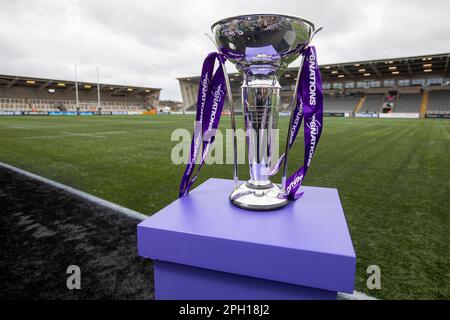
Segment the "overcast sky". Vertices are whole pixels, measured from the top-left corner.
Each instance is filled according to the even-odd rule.
[[[157,1],[117,0],[68,0],[0,0],[0,73],[4,74],[63,79],[74,79],[74,64],[78,64],[78,72],[80,81],[96,81],[96,65],[100,67],[100,81],[114,84],[148,86],[163,88],[161,99],[182,99],[176,77],[198,75],[205,55],[214,49],[212,43],[203,35],[216,20],[235,15],[253,13],[281,13],[304,17],[325,28],[315,39],[320,64],[437,53],[450,52],[450,1],[446,0],[336,0],[332,1],[310,0],[225,0],[218,1],[174,0]]]

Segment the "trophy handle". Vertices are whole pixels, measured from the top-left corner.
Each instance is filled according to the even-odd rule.
[[[320,27],[314,31],[311,35],[309,40],[308,43],[309,44],[311,43],[313,39],[316,35],[318,32],[322,31],[323,27]]]
[[[300,65],[294,90],[294,92],[291,98],[289,106],[290,114],[290,119],[289,124],[286,141],[284,157],[283,162],[283,167],[281,184],[283,193],[286,193],[287,171],[288,169],[288,157],[290,136],[290,132],[291,132],[294,119],[294,108],[296,107],[297,97],[297,93],[300,81],[301,73],[303,68],[305,56],[301,55]]]
[[[234,187],[236,190],[239,186],[238,168],[237,157],[237,146],[236,125],[234,107],[231,86],[227,70],[224,62],[220,58],[219,60],[222,68],[224,72],[225,81],[228,94],[228,101],[230,105],[230,114],[232,131],[233,147],[233,175]],[[222,53],[214,40],[209,34],[205,33],[206,36],[212,41],[218,52]]]

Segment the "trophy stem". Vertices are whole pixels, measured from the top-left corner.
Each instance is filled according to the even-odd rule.
[[[278,159],[275,159],[275,151],[278,155],[277,133],[278,117],[280,102],[280,92],[281,88],[274,73],[270,75],[264,75],[260,74],[257,76],[249,75],[244,73],[244,83],[242,87],[242,101],[246,134],[246,143],[248,151],[249,171],[250,179],[233,192],[230,197],[231,202],[237,206],[242,208],[260,211],[272,210],[283,207],[287,204],[287,199],[280,196],[281,188],[277,185],[272,183],[270,179],[272,172],[272,165]]]
[[[248,157],[250,173],[250,179],[248,183],[259,189],[268,188],[271,186],[270,175],[270,170],[273,160],[273,156],[275,144],[274,138],[275,130],[277,130],[278,115],[280,104],[280,92],[281,88],[277,80],[273,77],[262,79],[261,78],[255,79],[245,76],[244,83],[242,87],[242,96],[247,138]]]

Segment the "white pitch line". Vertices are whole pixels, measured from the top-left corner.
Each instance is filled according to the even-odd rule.
[[[338,297],[343,300],[378,300],[378,299],[357,291],[353,291],[355,292],[352,294],[342,293],[338,293]]]
[[[62,138],[78,136],[86,136],[90,137],[99,138],[105,139],[107,137],[98,135],[80,134],[74,134],[66,133],[62,133],[58,135],[48,135],[40,136],[24,137],[21,139],[37,139],[56,138]]]
[[[0,166],[8,169],[20,174],[44,183],[65,191],[69,193],[77,196],[101,206],[108,208],[116,212],[134,219],[141,221],[149,217],[138,212],[108,201],[63,184],[57,182],[40,176],[18,168],[2,162],[0,162]]]
[[[101,133],[84,133],[66,132],[61,132],[61,134],[68,136],[85,136],[98,138],[102,138],[103,139],[107,137],[102,136]]]
[[[108,132],[103,132],[85,133],[65,132],[60,132],[60,134],[58,135],[49,135],[39,136],[25,137],[21,139],[31,139],[50,138],[60,138],[78,136],[84,136],[104,139],[108,137],[106,137],[102,135],[122,134],[127,132],[125,131],[110,131]]]
[[[5,126],[8,128],[19,129],[29,130],[32,128],[20,126]]]
[[[85,127],[85,125],[79,124],[74,124],[56,125],[55,125],[51,123],[47,125],[45,125],[27,124],[27,127],[31,129],[54,129],[63,128],[65,129],[75,127]]]
[[[100,132],[96,134],[104,135],[119,134],[128,133],[125,131],[108,131],[110,132],[106,131],[108,132]],[[132,132],[131,130],[130,132]]]
[[[97,197],[74,188],[57,182],[40,176],[18,168],[2,162],[0,162],[0,167],[3,167],[30,178],[37,180],[77,196],[101,206],[108,208],[121,214],[138,220],[142,221],[148,218],[148,216],[138,212],[108,201]],[[338,293],[338,298],[342,300],[378,300],[377,298],[369,296],[363,293],[354,290],[353,294],[342,293]]]
[[[27,140],[30,139],[39,139],[54,138],[58,138],[71,137],[71,135],[64,135],[58,134],[60,135],[50,135],[38,136],[24,137],[20,139],[24,139]]]

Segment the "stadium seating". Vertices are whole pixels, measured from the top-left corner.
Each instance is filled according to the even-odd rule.
[[[74,112],[77,111],[76,100],[61,100],[39,99],[29,99],[7,98],[0,98],[0,110],[5,111],[42,111],[46,112],[61,111],[70,111]],[[117,111],[121,112],[124,111],[144,111],[148,109],[148,105],[144,103],[132,102],[115,102],[103,101],[101,104],[102,111],[110,112]],[[98,107],[98,101],[79,101],[79,111],[97,111]]]
[[[337,96],[332,96],[324,95],[324,112],[335,113],[340,113],[353,112],[361,97],[359,96],[343,96],[345,97]]]
[[[366,96],[366,100],[360,111],[360,112],[365,113],[373,113],[380,112],[381,109],[383,105],[384,99],[384,94],[370,94]]]
[[[233,95],[234,100],[233,101],[233,105],[235,112],[238,111],[238,112],[242,110],[241,101],[240,97],[236,95]],[[195,112],[197,109],[197,105],[196,103],[186,109],[186,111]],[[226,112],[230,111],[230,109],[228,100],[228,98],[224,104],[223,111]]]
[[[393,112],[396,113],[419,113],[421,104],[421,94],[417,93],[413,93],[415,94],[400,94],[399,98],[394,104]]]
[[[324,104],[325,112],[338,113],[353,112],[353,111],[360,99],[360,96],[353,96],[339,97],[325,96],[324,99],[325,100]],[[289,111],[290,96],[283,96],[281,99],[279,112],[284,112]],[[241,101],[240,97],[234,95],[234,109],[237,113],[242,111]],[[198,105],[194,104],[186,109],[186,111],[196,111],[197,106]],[[224,106],[224,111],[229,111],[229,106],[227,101]]]
[[[430,91],[429,97],[429,101],[427,111],[428,114],[450,114],[450,91]]]
[[[0,110],[15,111],[28,110],[29,106],[26,102],[25,99],[15,98],[0,98]]]

